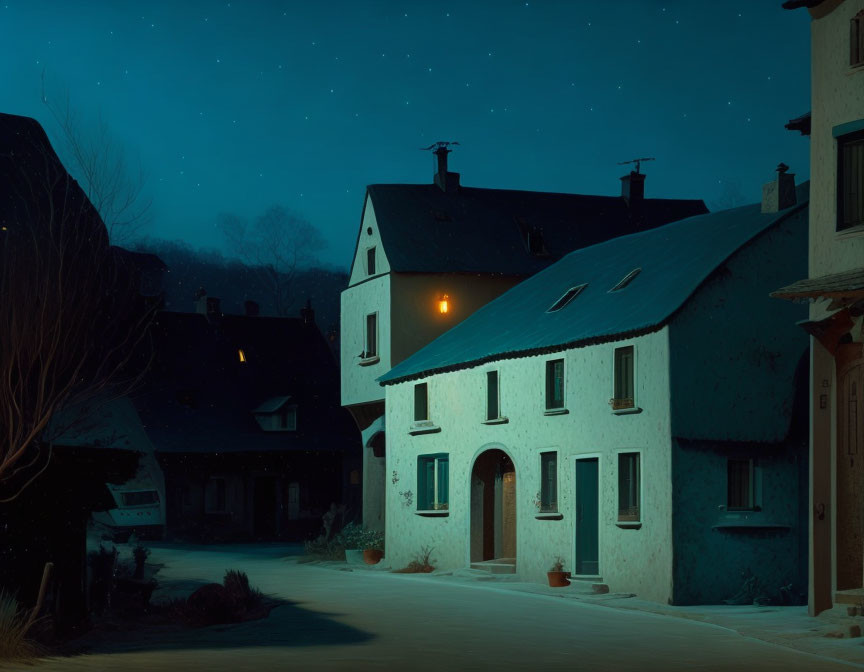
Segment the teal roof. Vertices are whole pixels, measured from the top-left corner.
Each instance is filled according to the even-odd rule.
[[[797,187],[797,205],[777,213],[761,214],[760,203],[692,217],[649,230],[624,236],[575,251],[506,292],[377,379],[384,385],[456,369],[467,368],[492,360],[533,355],[645,333],[662,327],[709,275],[741,247],[777,223],[808,206],[809,181]],[[559,311],[547,312],[568,290],[587,283],[580,293]],[[625,288],[610,292],[631,270],[642,269]]]

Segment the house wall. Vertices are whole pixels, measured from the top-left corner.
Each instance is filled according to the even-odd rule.
[[[435,567],[449,570],[470,564],[471,476],[474,461],[484,450],[496,448],[508,453],[516,470],[517,572],[525,580],[545,582],[545,574],[558,554],[564,558],[566,569],[573,569],[575,549],[575,459],[580,456],[599,456],[599,573],[612,591],[631,591],[647,599],[665,602],[671,597],[672,548],[671,544],[670,419],[668,405],[668,337],[666,328],[639,338],[575,349],[552,355],[503,360],[493,364],[427,377],[430,418],[442,431],[414,436],[408,434],[413,422],[413,381],[386,386],[386,423],[388,432],[386,557],[393,568],[407,565],[424,545],[432,547]],[[417,514],[417,456],[437,452],[449,453],[450,491],[448,516],[428,517]],[[626,530],[617,526],[617,453],[641,450],[642,488],[642,528]],[[613,393],[613,348],[631,344],[636,345],[636,402],[642,413],[616,415],[607,403]],[[562,520],[537,520],[536,496],[540,488],[540,451],[558,450],[558,502]],[[565,404],[569,414],[545,416],[545,361],[565,358]],[[485,425],[486,371],[499,369],[501,415],[510,419],[506,424]]]
[[[836,233],[837,200],[837,141],[831,133],[835,126],[864,119],[864,67],[850,68],[849,61],[850,20],[864,8],[864,0],[845,0],[831,12],[811,22],[812,86],[811,160],[810,255],[810,278],[861,267],[864,256],[864,231]],[[818,320],[828,314],[827,302],[815,303],[811,309],[811,317]]]
[[[373,203],[367,194],[364,203],[364,208],[355,256],[352,265],[349,283],[349,288],[371,277],[367,272],[367,250],[371,247],[376,247],[376,275],[384,275],[390,272],[390,266],[382,245]]]
[[[806,395],[803,371],[799,367],[808,347],[808,337],[794,322],[806,318],[806,307],[769,298],[769,292],[805,276],[807,212],[806,207],[739,250],[695,293],[670,324],[672,400],[672,433],[678,438],[673,455],[675,566],[675,604],[716,603],[733,596],[743,585],[742,571],[750,569],[766,592],[775,594],[779,586],[792,583],[794,592],[805,593],[806,576],[801,549],[808,537],[800,513],[805,501],[804,486],[799,476],[802,461],[806,464],[806,434],[803,428],[790,437],[796,390]],[[761,512],[726,513],[727,461],[731,457],[754,458],[761,477]],[[717,528],[736,523],[782,527]]]
[[[391,275],[383,275],[346,289],[341,296],[341,385],[342,405],[347,406],[383,400],[384,394],[376,379],[391,369],[391,341],[389,335],[389,325],[391,320],[390,299]],[[377,346],[379,361],[370,365],[361,365],[359,354],[364,351],[365,343],[366,315],[377,311],[378,342]]]

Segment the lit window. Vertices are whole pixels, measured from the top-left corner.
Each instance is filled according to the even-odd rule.
[[[487,397],[486,420],[495,420],[500,417],[499,398],[499,386],[498,371],[489,371],[487,374]]]
[[[563,409],[564,405],[564,359],[546,361],[546,410]]]
[[[374,275],[376,272],[376,247],[372,247],[367,250],[367,275]]]
[[[837,230],[841,231],[855,227],[864,226],[864,130],[838,138],[838,189]]]
[[[552,513],[558,511],[557,492],[557,452],[544,452],[540,454],[541,462],[541,476],[540,509],[540,513]]]
[[[556,312],[562,309],[570,303],[587,285],[587,283],[571,288],[554,303],[546,312]]]
[[[626,275],[609,291],[614,292],[619,291],[623,289],[641,272],[642,268],[637,268],[629,272],[627,275]]]
[[[366,316],[366,324],[364,357],[367,358],[375,357],[377,354],[377,313],[373,313]]]
[[[755,478],[754,459],[729,459],[727,465],[727,510],[731,511],[740,510],[756,510]]]
[[[620,453],[618,457],[618,488],[619,492],[618,521],[631,522],[638,522],[640,518],[640,490],[639,486],[640,474],[640,453]]]
[[[425,455],[418,456],[418,469],[417,502],[418,510],[447,510],[449,498],[449,463],[448,454],[442,453],[441,454]]]
[[[625,346],[614,350],[614,395],[611,403],[613,410],[631,409],[635,407],[634,386],[634,346]]]
[[[247,361],[245,353],[243,349],[238,349],[238,354],[239,360],[241,363],[245,363]]]
[[[448,313],[449,309],[449,295],[445,294],[442,294],[439,299],[439,312],[443,314]]]
[[[414,421],[417,422],[427,421],[429,419],[428,406],[428,390],[427,383],[422,383],[414,385]]]

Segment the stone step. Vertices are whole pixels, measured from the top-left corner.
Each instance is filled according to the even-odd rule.
[[[516,574],[516,565],[515,558],[501,558],[486,561],[472,562],[469,567],[472,569],[485,571],[494,574]]]

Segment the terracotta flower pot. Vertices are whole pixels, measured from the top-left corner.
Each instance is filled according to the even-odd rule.
[[[571,584],[568,578],[570,576],[570,572],[564,571],[548,571],[547,576],[550,587],[565,587]]]
[[[365,563],[371,565],[377,564],[382,558],[384,554],[382,550],[376,549],[364,549],[363,554],[363,558]]]

